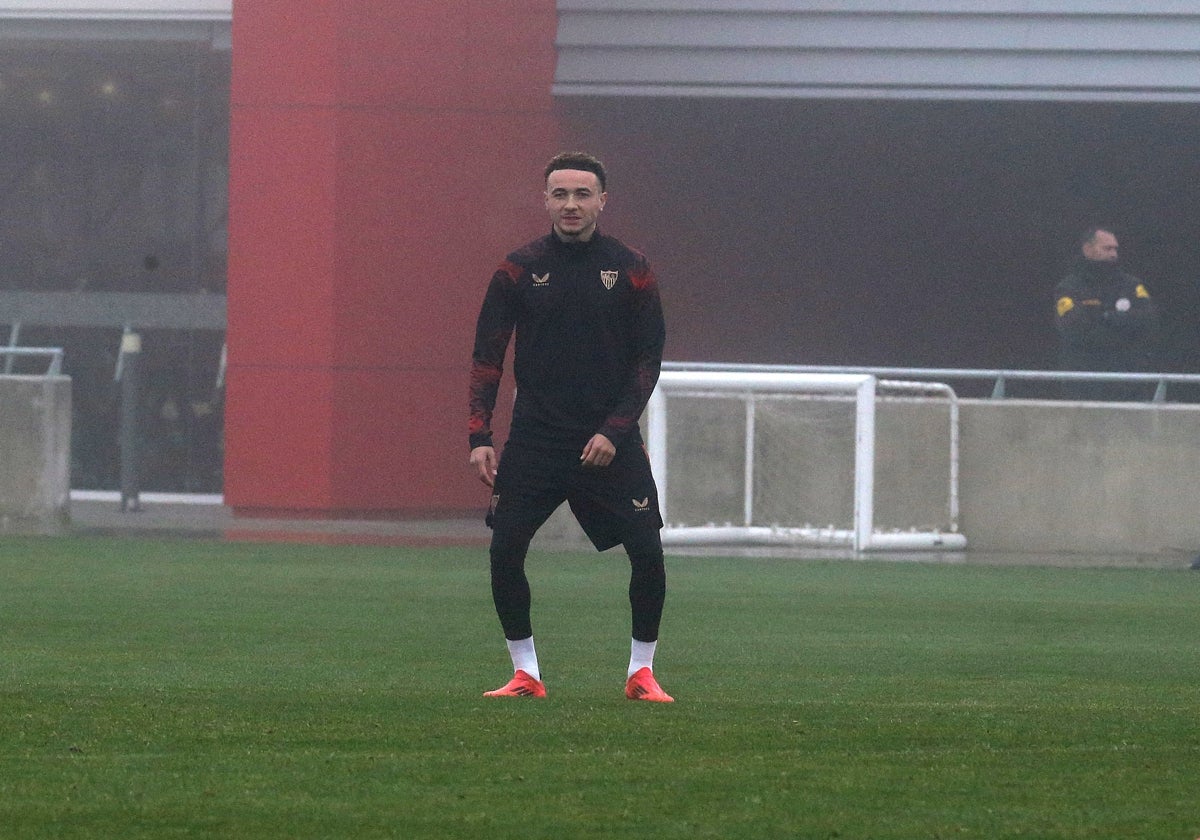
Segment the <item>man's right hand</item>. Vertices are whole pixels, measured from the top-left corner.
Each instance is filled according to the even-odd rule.
[[[479,479],[489,487],[493,487],[496,473],[497,461],[494,446],[480,446],[471,450],[469,462],[476,468]]]

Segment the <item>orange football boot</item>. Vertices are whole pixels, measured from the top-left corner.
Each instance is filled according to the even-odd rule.
[[[483,696],[488,697],[546,697],[546,690],[543,682],[534,678],[523,670],[517,670],[511,680],[500,688],[485,692]]]
[[[650,668],[644,667],[633,674],[626,683],[625,694],[628,699],[670,703],[674,702],[673,698],[664,691],[657,682]]]

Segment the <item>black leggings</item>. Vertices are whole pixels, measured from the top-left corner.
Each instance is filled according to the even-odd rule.
[[[533,531],[507,532],[494,530],[490,551],[491,585],[494,604],[506,638],[510,640],[526,639],[533,635],[531,621],[531,592],[524,566]],[[623,544],[628,555],[631,571],[628,593],[631,609],[633,639],[643,642],[657,641],[665,599],[666,578],[662,547],[657,528],[640,528],[626,538]]]

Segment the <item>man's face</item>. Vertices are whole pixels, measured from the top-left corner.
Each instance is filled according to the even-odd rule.
[[[606,201],[606,193],[601,192],[598,178],[594,173],[581,170],[562,169],[551,172],[546,181],[545,205],[549,213],[553,227],[559,236],[568,240],[588,240],[595,229],[599,215]]]
[[[1102,230],[1097,232],[1091,240],[1083,245],[1082,252],[1086,259],[1101,262],[1116,262],[1118,258],[1118,243],[1116,238],[1112,233]]]

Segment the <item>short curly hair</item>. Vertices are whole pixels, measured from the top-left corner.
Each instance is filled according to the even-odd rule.
[[[591,154],[576,151],[559,153],[552,158],[547,165],[544,172],[544,179],[548,179],[553,171],[568,169],[592,172],[598,179],[601,192],[606,191],[606,171],[602,162]]]

